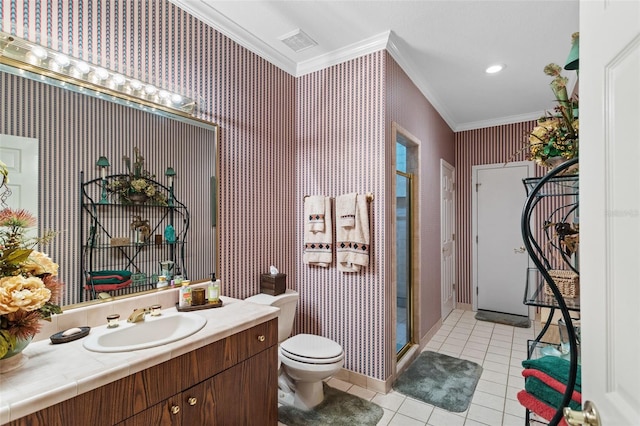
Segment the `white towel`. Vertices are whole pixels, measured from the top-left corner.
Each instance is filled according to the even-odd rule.
[[[356,201],[357,193],[351,193],[349,194],[342,195],[336,198],[336,216],[337,226],[342,227],[355,227]]]
[[[344,272],[359,272],[362,267],[367,266],[369,262],[370,244],[370,236],[367,201],[365,195],[357,195],[356,199],[355,222],[355,226],[348,228],[340,226],[336,226],[336,247],[338,270]],[[338,199],[336,199],[336,204],[338,203]]]
[[[322,197],[324,202],[324,210],[325,214],[324,221],[324,226],[322,231],[311,231],[305,225],[303,263],[316,266],[327,267],[332,263],[333,243],[333,233],[331,217],[331,201],[329,197]],[[307,204],[308,197],[305,201],[305,217],[308,217]]]
[[[309,196],[304,199],[304,204],[306,223],[306,230],[314,232],[323,232],[325,227],[325,216],[326,212],[325,207],[325,197],[321,195],[314,196]]]

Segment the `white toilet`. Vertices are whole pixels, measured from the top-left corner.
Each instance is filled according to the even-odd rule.
[[[274,296],[261,293],[250,297],[244,301],[272,306],[280,308],[278,320],[279,362],[280,366],[278,399],[280,403],[294,406],[304,410],[310,410],[324,400],[323,381],[338,372],[344,364],[344,353],[342,347],[337,343],[325,337],[307,334],[299,334],[289,338],[292,330],[296,307],[299,294],[291,289],[280,295]]]

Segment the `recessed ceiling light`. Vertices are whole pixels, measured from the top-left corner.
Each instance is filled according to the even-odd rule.
[[[292,32],[286,34],[279,37],[279,41],[280,40],[290,48],[296,52],[299,52],[309,48],[317,45],[317,42],[315,41],[300,29],[297,29]]]
[[[503,70],[506,66],[501,64],[496,64],[498,65],[493,65],[486,68],[485,72],[489,74],[494,74],[499,72]]]

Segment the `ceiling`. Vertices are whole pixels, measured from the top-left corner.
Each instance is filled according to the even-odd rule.
[[[579,30],[579,0],[554,0],[444,1],[338,1],[316,0],[292,1],[262,1],[170,0],[175,4],[288,73],[299,76],[376,51],[386,48],[454,131],[459,131],[535,119],[554,106],[554,97],[547,84],[552,80],[541,71],[546,64],[553,62],[564,65],[571,46],[571,34]],[[316,41],[318,45],[296,53],[279,39],[299,28]],[[489,75],[483,70],[495,63],[505,64],[506,68],[498,74]],[[565,71],[571,86],[576,79],[576,72]]]

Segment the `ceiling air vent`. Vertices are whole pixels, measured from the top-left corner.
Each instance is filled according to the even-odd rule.
[[[309,48],[317,45],[317,42],[316,42],[300,29],[297,29],[278,38],[280,40],[295,52],[299,52]]]

